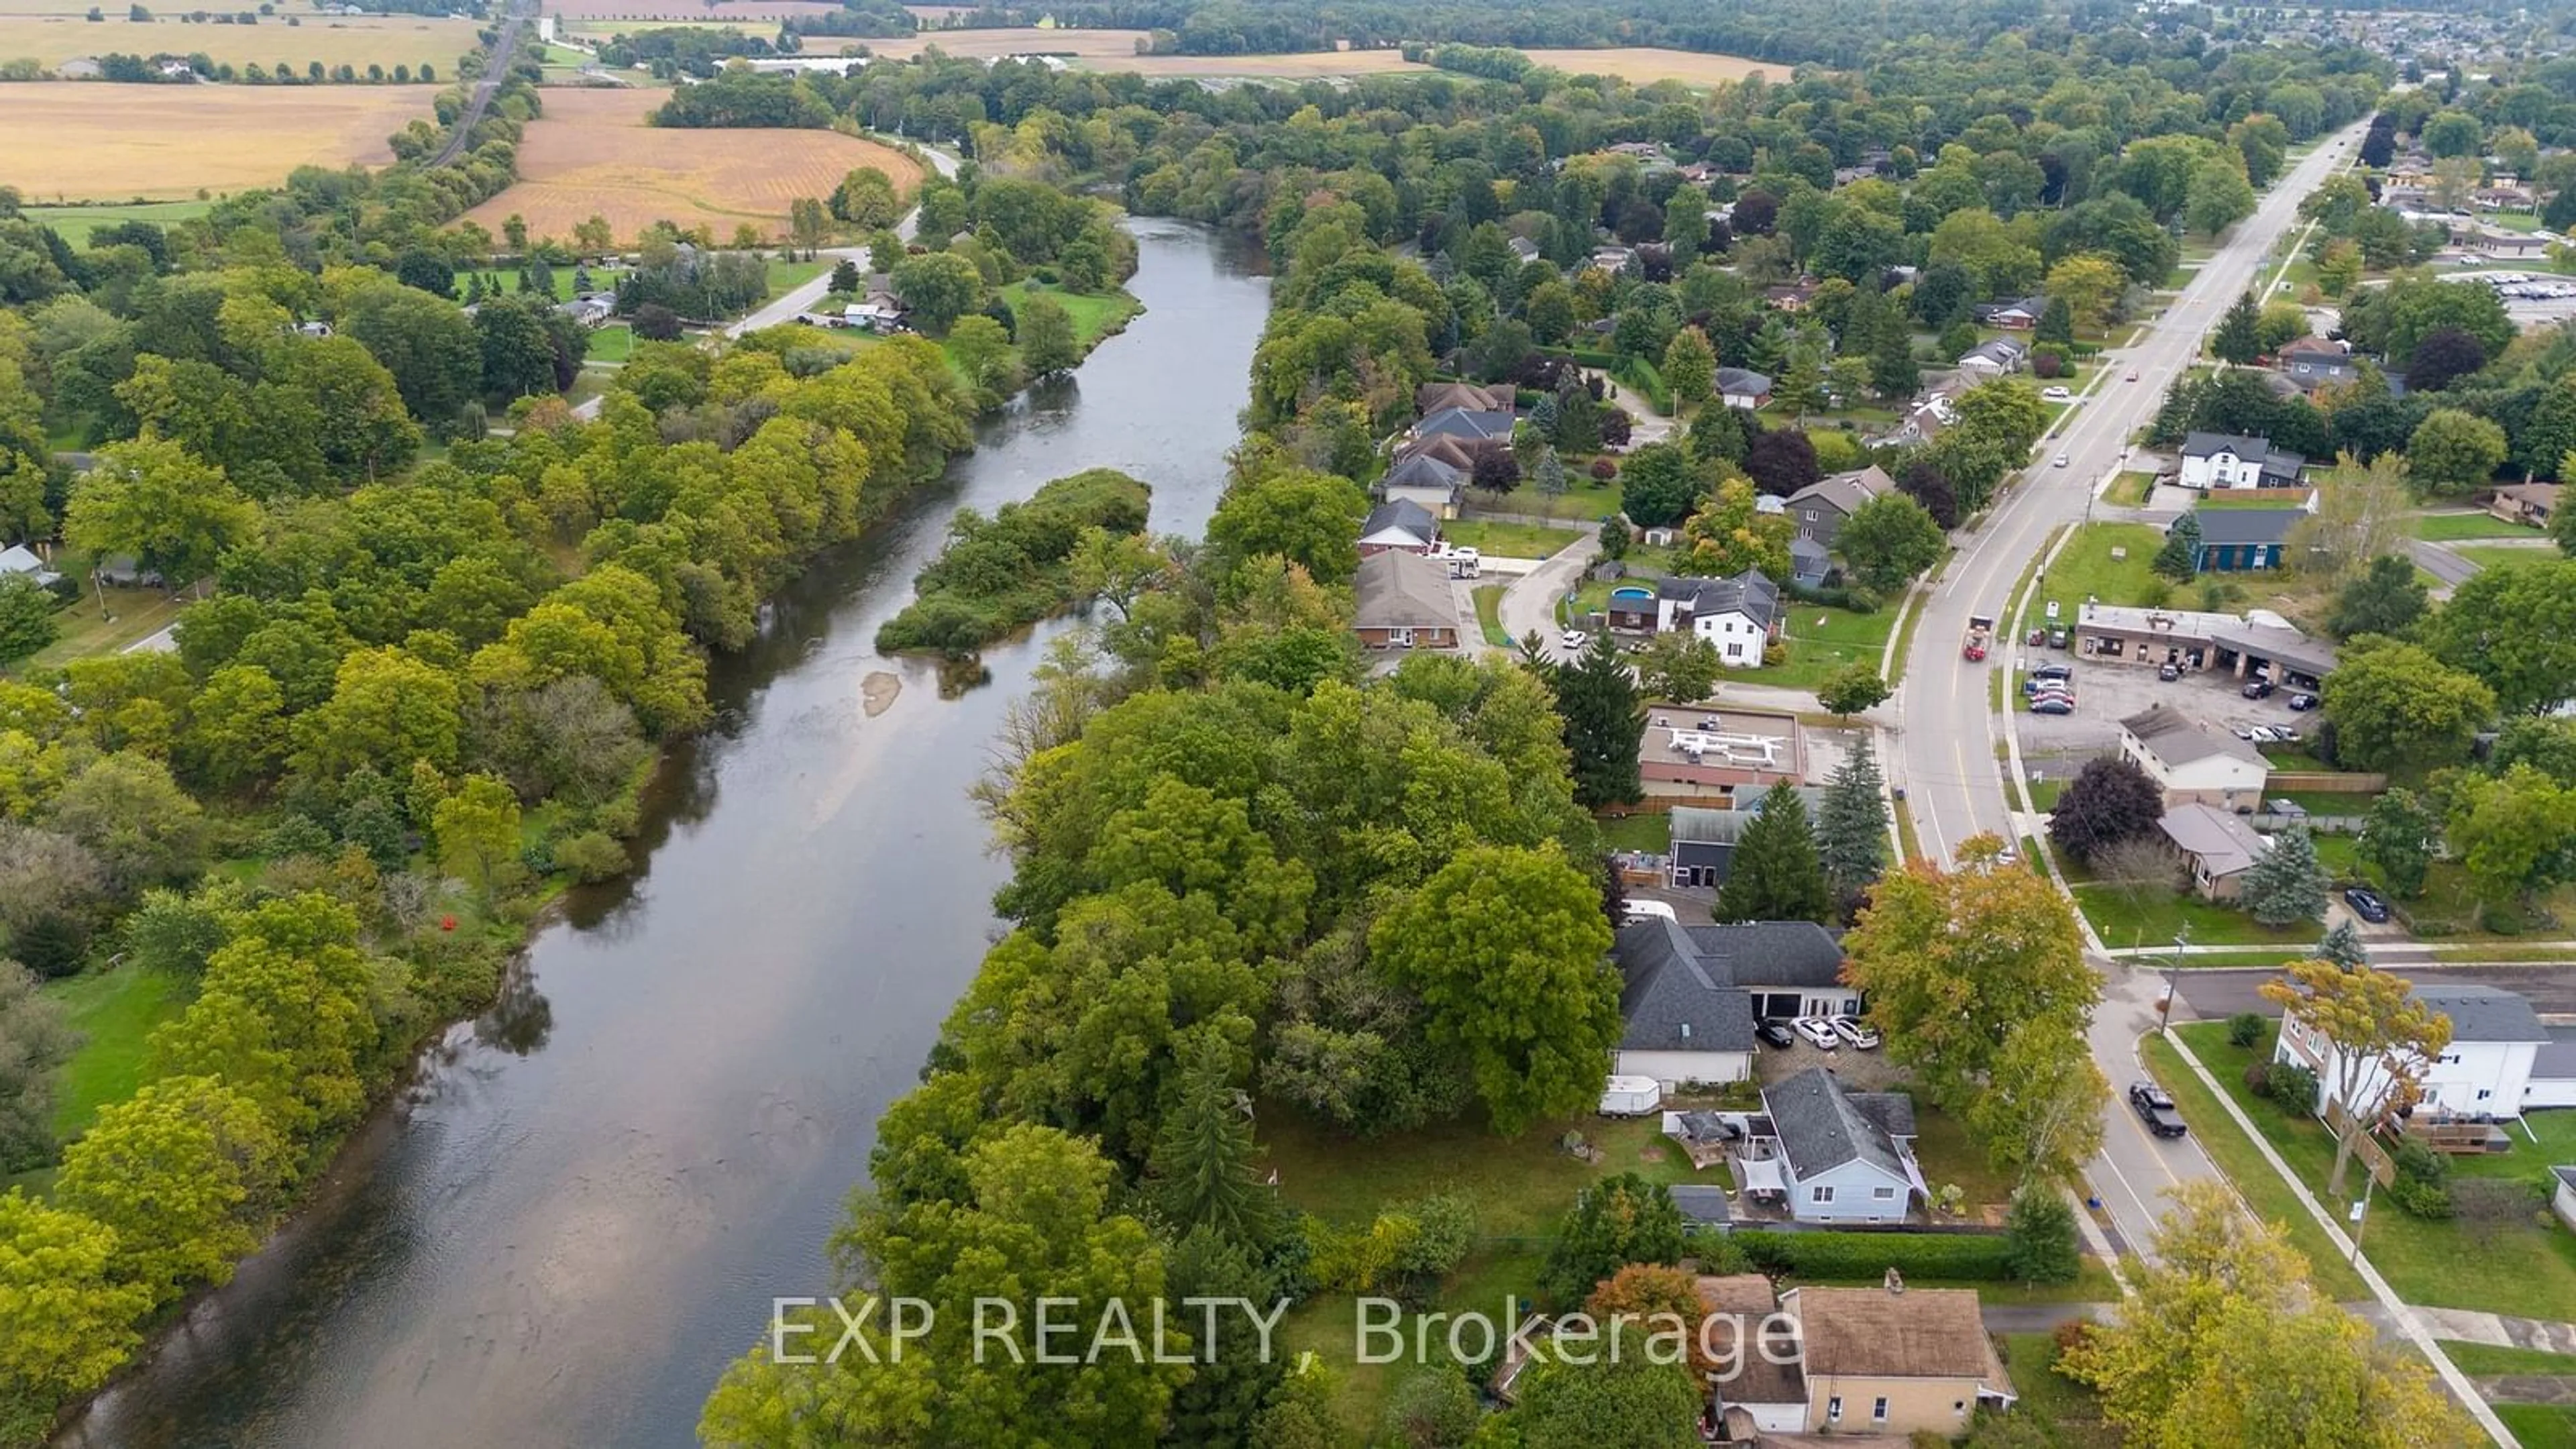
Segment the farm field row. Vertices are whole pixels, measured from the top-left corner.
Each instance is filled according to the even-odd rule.
[[[884,170],[904,194],[922,179],[918,163],[882,144],[821,130],[656,130],[644,118],[663,98],[652,91],[604,90],[550,91],[544,115],[529,126],[519,152],[520,182],[468,213],[468,218],[497,233],[510,215],[522,216],[533,236],[567,238],[576,224],[595,214],[606,217],[620,240],[633,239],[647,224],[664,219],[688,228],[707,223],[727,239],[736,225],[748,222],[771,236],[783,236],[790,203],[798,197],[827,198],[848,171],[865,165]]]
[[[291,87],[28,84],[0,86],[0,136],[46,137],[46,145],[0,147],[0,183],[16,186],[30,202],[177,200],[279,183],[296,166],[381,165],[392,159],[386,138],[415,117],[428,115],[438,86],[343,86]]]
[[[97,24],[76,18],[0,14],[0,59],[32,58],[50,69],[72,59],[120,52],[139,56],[204,54],[217,62],[240,67],[255,63],[272,70],[282,65],[300,74],[316,60],[329,68],[348,63],[362,73],[371,63],[382,67],[431,65],[440,77],[454,74],[460,57],[476,48],[476,21],[410,16],[362,17],[302,17],[292,26],[283,18],[267,18],[255,26],[182,23],[174,18],[135,23],[119,16]]]

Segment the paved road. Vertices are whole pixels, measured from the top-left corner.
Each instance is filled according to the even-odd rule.
[[[482,74],[440,151],[427,164],[427,169],[443,168],[456,162],[472,142],[472,132],[484,116],[499,86],[508,78],[515,51],[538,8],[534,0],[512,0]]]
[[[2412,540],[2409,545],[2413,559],[2419,566],[2439,579],[2446,586],[2454,586],[2465,581],[2477,571],[2477,567],[2441,543],[2424,540]]]
[[[2170,382],[2198,357],[2202,338],[2232,301],[2264,272],[2274,246],[2295,227],[2298,202],[2348,159],[2361,131],[2356,127],[2316,148],[2280,181],[2214,257],[2201,266],[2164,316],[2133,346],[2108,356],[2102,382],[2038,449],[2038,459],[2067,458],[2064,469],[2042,461],[2004,498],[1927,600],[1905,674],[1893,782],[1905,787],[1924,853],[1947,863],[1962,840],[1982,831],[2011,835],[2011,817],[1995,751],[1999,726],[1988,708],[1988,669],[2009,668],[2010,647],[1997,648],[1985,665],[1967,665],[1957,654],[1971,614],[2004,615],[2008,593],[2057,526],[2081,520],[2093,489],[2120,466],[2130,438],[2152,415]],[[2162,1192],[2179,1181],[2218,1175],[2194,1141],[2159,1142],[2115,1099],[2106,1124],[2104,1148],[2088,1175],[2126,1247],[2143,1248],[2163,1207]],[[2116,1097],[2139,1075],[2137,1035],[2154,1023],[2162,980],[2152,973],[2113,966],[2087,1040]]]
[[[2515,991],[2530,999],[2535,1010],[2546,1015],[2576,1014],[2576,967],[2547,964],[2440,965],[2405,961],[2396,967],[2410,980],[2494,985]],[[2182,1019],[2185,1006],[2191,1016],[2214,1020],[2250,1010],[2268,1016],[2279,1016],[2279,1007],[2258,995],[2258,986],[2279,976],[2275,970],[2256,968],[2187,968],[2177,973],[2181,991],[2175,1018]]]

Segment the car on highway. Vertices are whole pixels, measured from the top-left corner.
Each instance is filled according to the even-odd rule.
[[[2061,695],[2048,695],[2033,700],[2030,706],[2031,713],[2058,716],[2070,715],[2076,711],[2072,697]]]
[[[2069,466],[2070,459],[2068,454],[2062,452],[2055,456],[2053,467],[2064,468]]]
[[[2172,1099],[2163,1089],[2149,1082],[2136,1082],[2129,1088],[2128,1099],[2133,1109],[2154,1135],[2159,1137],[2178,1138],[2186,1135],[2188,1130]]]
[[[2125,380],[2131,382],[2137,381],[2139,377],[2139,373],[2135,368],[2126,373]]]
[[[2344,899],[2352,911],[2366,921],[2375,924],[2385,923],[2390,920],[2390,912],[2386,902],[2377,892],[2365,886],[2354,886],[2345,890]]]
[[[1588,636],[1581,630],[1567,630],[1560,637],[1558,642],[1561,648],[1570,651],[1582,651],[1588,643]]]
[[[2257,700],[2267,698],[2275,692],[2276,686],[2268,680],[2251,680],[2243,686],[2241,693],[2244,698]]]
[[[1793,1031],[1820,1050],[1831,1051],[1838,1049],[1840,1039],[1826,1020],[1819,1018],[1799,1018],[1793,1024]]]
[[[1795,1046],[1797,1037],[1787,1022],[1779,1019],[1770,1019],[1762,1022],[1757,1029],[1757,1035],[1761,1041],[1775,1048],[1786,1049]]]
[[[2291,710],[2305,712],[2319,708],[2321,701],[2316,694],[2303,692],[2293,694],[2288,701],[2288,706]]]
[[[2158,679],[2163,682],[2175,682],[2181,679],[2182,672],[2179,666],[2170,662],[2159,667]]]
[[[1864,1050],[1877,1049],[1881,1044],[1881,1038],[1878,1032],[1853,1017],[1838,1015],[1830,1019],[1830,1026],[1837,1036],[1856,1048]]]

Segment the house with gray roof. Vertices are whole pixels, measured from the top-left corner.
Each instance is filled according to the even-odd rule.
[[[1832,568],[1830,555],[1825,545],[1802,534],[1792,538],[1789,548],[1792,565],[1792,582],[1804,588],[1821,588],[1826,583]]]
[[[1746,369],[1719,366],[1715,371],[1713,381],[1716,394],[1725,405],[1747,411],[1758,410],[1769,402],[1774,384],[1769,376]]]
[[[2414,1057],[2395,1064],[2418,1082],[2421,1096],[2414,1109],[2415,1120],[2438,1122],[2450,1117],[2516,1119],[2527,1109],[2576,1105],[2576,1063],[2555,1049],[2562,1043],[2520,993],[2484,984],[2448,980],[2417,983],[2407,998],[2449,1019],[2451,1039],[2432,1061]],[[2322,1027],[2309,1020],[2294,1006],[2286,1013],[2275,1049],[2275,1060],[2299,1062],[2317,1072],[2323,1084],[2338,1080],[2343,1050]],[[2375,1096],[2391,1064],[2375,1059],[2361,1067],[2362,1095]],[[2321,1084],[2318,1110],[2323,1113],[2326,1090]]]
[[[1985,377],[1999,377],[2020,371],[2028,362],[2029,350],[2018,342],[2007,338],[1995,338],[1978,344],[1960,355],[1955,364],[1959,372],[1976,374]]]
[[[1362,559],[1355,580],[1354,629],[1365,648],[1456,648],[1458,641],[1460,614],[1447,566],[1422,554],[1391,548]]]
[[[1358,551],[1363,560],[1382,552],[1397,551],[1428,555],[1438,543],[1438,520],[1421,504],[1397,497],[1380,504],[1364,520],[1357,543]]]
[[[1762,922],[1686,926],[1657,916],[1619,930],[1613,951],[1622,976],[1623,1037],[1613,1068],[1615,1074],[1655,1077],[1669,1093],[1680,1083],[1742,1080],[1750,1075],[1757,1020],[1860,1013],[1861,994],[1842,983],[1843,955],[1835,938],[1814,921]]]
[[[2268,842],[2238,815],[2194,802],[2169,809],[2158,821],[2159,830],[2183,857],[2189,869],[2194,889],[2212,902],[2238,899],[2244,875],[2268,846]]]
[[[1510,410],[1484,410],[1452,406],[1441,408],[1424,416],[1414,427],[1413,435],[1416,440],[1440,437],[1452,437],[1468,443],[1496,442],[1509,443],[1516,418]]]
[[[2195,802],[2233,810],[2240,807],[2250,810],[2260,799],[2269,774],[2269,762],[2250,744],[2198,720],[2183,711],[2158,705],[2119,721],[2120,755],[2141,767],[2158,784],[2168,808]]]
[[[2301,486],[2302,455],[2275,447],[2265,438],[2195,431],[2188,433],[2180,452],[2179,483],[2194,490]]]
[[[51,586],[61,575],[50,569],[42,558],[23,544],[13,544],[0,549],[0,577],[25,576],[41,586]]]
[[[1469,479],[1469,471],[1424,451],[1398,460],[1381,479],[1377,490],[1382,500],[1389,502],[1401,501],[1416,505],[1440,521],[1458,517],[1463,489]]]
[[[1761,804],[1768,792],[1751,792],[1743,809],[1676,806],[1670,814],[1668,855],[1670,884],[1677,889],[1701,888],[1714,889],[1723,885],[1731,872],[1732,856],[1744,830],[1759,817]],[[1796,789],[1812,820],[1821,809],[1825,787],[1800,785]]]
[[[1903,1092],[1852,1092],[1828,1069],[1815,1066],[1763,1089],[1764,1114],[1753,1119],[1746,1147],[1732,1164],[1740,1190],[1749,1198],[1783,1207],[1795,1221],[1830,1224],[1905,1222],[1917,1199],[1930,1194],[1912,1150],[1916,1127],[1912,1098]]]
[[[1767,644],[1776,636],[1782,619],[1778,587],[1757,570],[1749,569],[1740,575],[1721,579],[1679,577],[1661,579],[1651,598],[1640,588],[1615,591],[1608,610],[1609,625],[1615,631],[1647,633],[1686,632],[1713,643],[1728,668],[1759,668]]]
[[[1894,480],[1882,469],[1874,465],[1858,470],[1830,475],[1787,496],[1787,510],[1796,520],[1800,536],[1830,548],[1840,528],[1863,504],[1895,490]]]
[[[2195,555],[2195,568],[2202,573],[2268,570],[2280,567],[2290,532],[2310,515],[2306,507],[2268,508],[2226,507],[2197,509],[2192,515],[2200,530],[2201,540]]]

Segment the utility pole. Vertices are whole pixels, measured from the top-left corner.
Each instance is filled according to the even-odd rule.
[[[2366,1228],[2367,1216],[2372,1190],[2375,1185],[2375,1175],[2370,1169],[2369,1164],[2365,1162],[2365,1186],[2362,1198],[2352,1209],[2350,1216],[2354,1227],[2352,1252],[2348,1261],[2357,1265],[2363,1232]]]
[[[2174,948],[2168,959],[2165,975],[2165,989],[2160,1014],[2159,1035],[2170,1036],[2170,1011],[2176,988],[2177,973],[2181,963],[2182,954],[2188,940],[2189,924],[2187,919],[2180,926],[2174,939]]]

